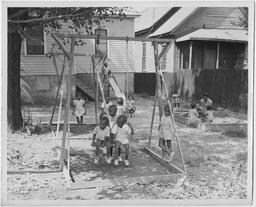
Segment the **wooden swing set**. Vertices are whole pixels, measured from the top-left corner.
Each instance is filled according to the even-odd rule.
[[[74,56],[86,56],[86,54],[78,54],[74,53],[75,41],[77,39],[92,39],[117,40],[130,41],[148,42],[152,42],[154,49],[154,54],[156,74],[156,80],[157,80],[155,93],[154,104],[151,123],[150,134],[148,142],[148,146],[145,147],[146,152],[148,153],[162,164],[181,173],[186,173],[186,170],[183,156],[178,136],[175,136],[177,144],[181,158],[182,165],[182,169],[166,161],[151,148],[151,141],[154,119],[157,100],[158,100],[160,119],[163,113],[163,96],[164,94],[169,106],[172,110],[171,102],[169,100],[169,95],[167,87],[164,78],[163,74],[160,68],[160,60],[168,51],[175,40],[170,39],[150,38],[120,37],[116,36],[108,36],[102,37],[98,36],[74,34],[68,34],[56,33],[51,35],[60,48],[63,52],[64,58],[64,62],[60,76],[56,68],[56,72],[58,77],[58,90],[56,95],[56,99],[53,111],[50,122],[51,125],[54,114],[54,111],[57,104],[57,99],[59,95],[60,88],[64,74],[64,69],[68,68],[66,76],[66,93],[65,112],[64,119],[62,140],[61,149],[59,170],[64,172],[65,169],[63,169],[66,165],[68,173],[70,173],[70,160],[69,156],[70,150],[70,113],[69,113],[71,97],[71,89],[72,87],[71,78],[74,71]],[[99,73],[95,71],[96,66],[95,61],[95,55],[88,55],[92,57],[93,69],[93,76],[95,83],[95,87],[97,90],[94,90],[95,100],[95,116],[96,124],[98,123],[97,120],[98,100],[97,95],[98,89],[98,84],[97,79],[100,79]],[[60,41],[64,38],[71,39],[70,50]],[[176,134],[176,128],[173,114],[171,109],[171,118]],[[158,46],[160,44],[165,44],[159,55]],[[103,97],[103,101],[105,104],[104,92],[102,89],[102,85],[100,85],[101,92]],[[67,160],[65,159],[66,139],[68,147],[67,151]]]

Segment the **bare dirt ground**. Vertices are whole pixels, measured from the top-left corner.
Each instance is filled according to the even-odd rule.
[[[239,198],[246,198],[247,164],[247,137],[235,134],[223,133],[204,132],[183,126],[177,124],[178,135],[180,140],[188,174],[187,177],[181,177],[177,183],[161,183],[153,182],[146,184],[136,182],[111,188],[103,188],[72,190],[68,189],[64,178],[61,172],[57,172],[59,151],[61,144],[61,138],[53,137],[51,132],[44,132],[44,134],[28,136],[22,133],[9,133],[8,138],[8,153],[7,157],[8,167],[8,174],[7,178],[8,186],[8,200],[51,200],[74,199],[86,200],[93,199],[184,199]],[[86,181],[119,178],[153,175],[160,175],[174,173],[169,170],[158,163],[143,151],[144,146],[148,143],[149,132],[153,105],[153,99],[136,97],[136,101],[137,109],[135,117],[129,119],[135,129],[134,141],[131,145],[130,167],[126,168],[122,165],[115,167],[102,162],[103,164],[99,166],[93,165],[94,149],[90,146],[91,131],[93,127],[89,127],[85,132],[83,127],[77,127],[75,132],[71,130],[72,138],[70,142],[71,150],[71,166],[77,183]],[[50,108],[37,108],[35,107],[31,109],[33,116],[39,118],[43,121],[49,121],[51,112]],[[94,122],[94,112],[93,103],[90,103],[87,116],[84,121],[90,124]],[[153,132],[152,145],[157,148],[157,128],[159,119],[156,113],[155,123]],[[177,146],[174,145],[175,156],[173,161],[176,165],[180,165],[180,158],[177,152]],[[232,114],[232,117],[238,117],[243,119],[247,116]],[[74,116],[71,121],[75,123]]]

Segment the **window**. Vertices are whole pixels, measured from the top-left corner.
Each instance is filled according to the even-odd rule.
[[[219,62],[219,68],[222,69],[234,69],[237,63],[241,62],[240,64],[244,62],[244,56],[241,56],[241,54],[244,54],[245,49],[245,45],[241,43],[236,43],[222,42],[220,43]],[[242,69],[242,68],[243,67],[239,68]]]
[[[29,27],[25,30],[27,30],[26,49],[27,55],[43,55],[44,53],[44,37],[43,26],[41,25],[35,25],[37,26]]]
[[[179,68],[182,69],[188,69],[189,67],[189,43],[187,42],[183,43],[182,43],[178,45],[178,46],[180,50],[180,61]]]
[[[95,43],[95,55],[98,57],[108,56],[108,52],[107,41],[108,40],[102,39],[97,40],[96,38]],[[101,37],[106,37],[107,35],[107,30],[105,29],[95,29],[95,35]]]
[[[143,43],[143,47],[142,50],[143,48],[142,55],[142,71],[145,71],[146,69],[146,43]]]
[[[164,71],[165,69],[166,71],[166,53],[160,60],[160,69]],[[164,47],[163,45],[162,50]]]

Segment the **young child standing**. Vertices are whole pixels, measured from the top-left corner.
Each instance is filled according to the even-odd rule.
[[[114,138],[115,146],[115,158],[114,165],[117,166],[119,161],[121,157],[120,155],[121,153],[121,147],[123,147],[125,151],[125,158],[124,162],[125,166],[129,166],[129,140],[130,136],[134,134],[134,131],[130,123],[127,123],[127,117],[124,115],[120,115],[117,120],[117,124],[115,126],[114,124],[113,132],[115,139]]]
[[[108,115],[110,131],[110,135],[107,139],[106,143],[107,151],[107,163],[109,163],[110,164],[113,158],[113,153],[114,149],[113,151],[114,139],[114,135],[112,131],[115,124],[116,124],[117,118],[117,106],[115,105],[111,105],[108,110]]]
[[[175,135],[175,133],[173,123],[171,117],[171,113],[170,108],[168,104],[167,103],[164,107],[164,113],[161,119],[159,127],[159,146],[162,150],[163,156],[164,159],[166,155],[169,161],[171,161],[173,157],[174,153],[172,151],[172,140]]]
[[[75,115],[77,120],[77,123],[83,123],[83,117],[86,113],[86,104],[84,100],[82,99],[80,94],[78,94],[76,99],[73,102],[73,115]]]
[[[198,112],[196,109],[196,105],[195,103],[191,103],[191,109],[189,111],[188,115],[189,119],[188,122],[189,120],[189,125],[193,127],[196,127],[197,128],[200,122],[200,120]]]
[[[121,115],[125,115],[127,111],[126,112],[126,107],[124,106],[124,102],[122,97],[118,97],[117,102],[117,116]]]
[[[135,101],[131,99],[133,98],[130,96],[129,95],[127,102],[126,106],[127,104],[127,111],[128,113],[131,117],[134,116],[134,113],[136,109],[135,105]]]
[[[106,144],[107,139],[109,138],[110,130],[108,126],[109,126],[109,121],[107,117],[103,117],[100,121],[100,125],[95,127],[95,128],[93,132],[93,138],[92,143],[91,145],[96,147],[96,157],[94,163],[97,164],[98,164],[99,160],[99,154],[100,148],[105,146]]]

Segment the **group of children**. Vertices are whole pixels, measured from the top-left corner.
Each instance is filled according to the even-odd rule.
[[[106,161],[110,164],[114,159],[114,165],[117,166],[122,160],[121,153],[122,147],[125,152],[125,157],[124,162],[125,166],[129,166],[129,141],[134,133],[133,127],[127,120],[127,112],[126,108],[123,103],[123,98],[119,97],[117,101],[117,105],[113,104],[112,103],[107,96],[106,99],[106,103],[103,103],[102,108],[102,113],[100,117],[100,122],[99,126],[96,126],[93,132],[93,136],[92,145],[96,147],[96,153],[95,164],[99,164],[99,156],[100,148],[106,147],[107,151],[106,156],[107,154]]]
[[[193,103],[191,103],[191,108],[189,111],[189,124],[193,127],[201,127],[199,126],[203,123],[209,123],[213,122],[213,112],[212,105],[213,103],[211,99],[207,97],[209,96],[205,93],[200,101],[200,105]]]

